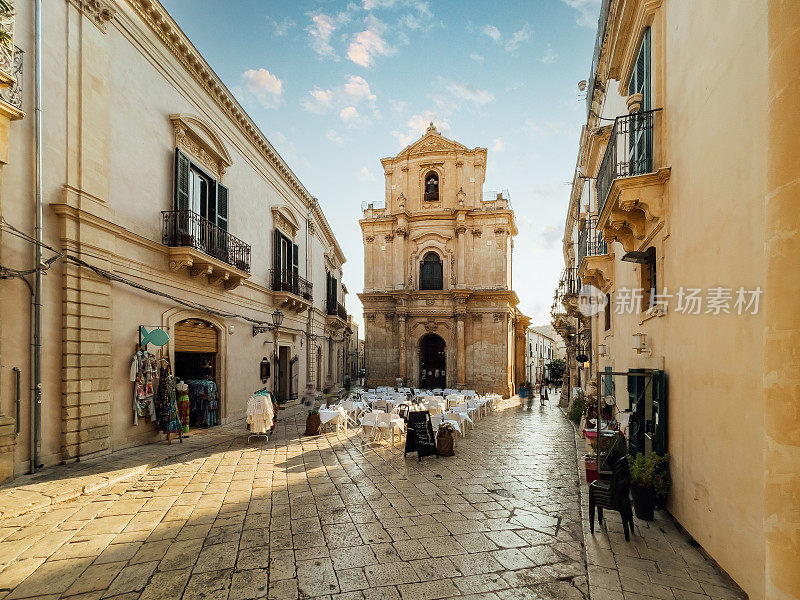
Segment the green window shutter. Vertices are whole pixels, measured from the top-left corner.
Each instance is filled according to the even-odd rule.
[[[189,185],[190,159],[176,147],[175,154],[174,191],[174,198],[173,209],[179,211],[185,211],[189,210]]]
[[[666,454],[668,450],[668,425],[667,418],[668,414],[667,405],[667,379],[664,371],[658,370],[653,373],[653,451],[660,455]]]
[[[297,276],[299,272],[299,249],[297,244],[292,244],[292,272],[294,276]]]
[[[216,187],[216,224],[225,231],[228,231],[228,216],[229,194],[228,188],[217,182]]]
[[[275,281],[280,281],[280,272],[281,268],[280,259],[280,234],[278,230],[274,228],[273,233],[273,267],[275,274]]]

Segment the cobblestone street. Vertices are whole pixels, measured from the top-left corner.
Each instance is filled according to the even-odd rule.
[[[225,448],[191,454],[93,494],[0,522],[0,598],[185,598],[269,598],[410,599],[461,597],[484,598],[581,598],[587,593],[573,429],[555,406],[524,412],[514,401],[484,419],[458,443],[455,458],[403,458],[402,446],[364,443],[356,432],[340,442],[334,434],[302,438],[304,420],[285,412],[277,434],[267,443],[247,442],[244,434],[233,437]]]

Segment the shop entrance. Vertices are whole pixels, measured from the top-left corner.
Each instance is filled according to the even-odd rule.
[[[221,400],[218,387],[220,378],[218,371],[219,331],[212,323],[199,319],[187,319],[176,324],[173,339],[175,346],[175,360],[174,371],[175,377],[189,386],[189,427],[196,427],[217,425],[220,420],[220,404]]]
[[[419,365],[420,381],[419,386],[423,389],[433,389],[446,387],[446,345],[444,340],[439,336],[435,334],[428,334],[421,338],[419,348]]]

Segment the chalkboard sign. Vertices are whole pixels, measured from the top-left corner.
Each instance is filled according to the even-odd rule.
[[[405,450],[405,454],[412,452],[417,452],[419,461],[424,456],[434,455],[438,456],[437,448],[432,426],[430,415],[427,411],[415,411],[409,413],[407,431]]]

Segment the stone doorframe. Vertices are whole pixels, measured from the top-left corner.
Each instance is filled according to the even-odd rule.
[[[166,328],[170,336],[170,340],[167,345],[169,360],[174,370],[175,364],[175,345],[172,337],[178,322],[191,318],[205,321],[211,324],[217,329],[219,346],[217,352],[218,377],[217,385],[220,398],[220,424],[226,423],[227,419],[228,396],[227,381],[227,354],[228,330],[226,324],[220,319],[202,312],[179,308],[174,308],[162,313],[162,326]]]

